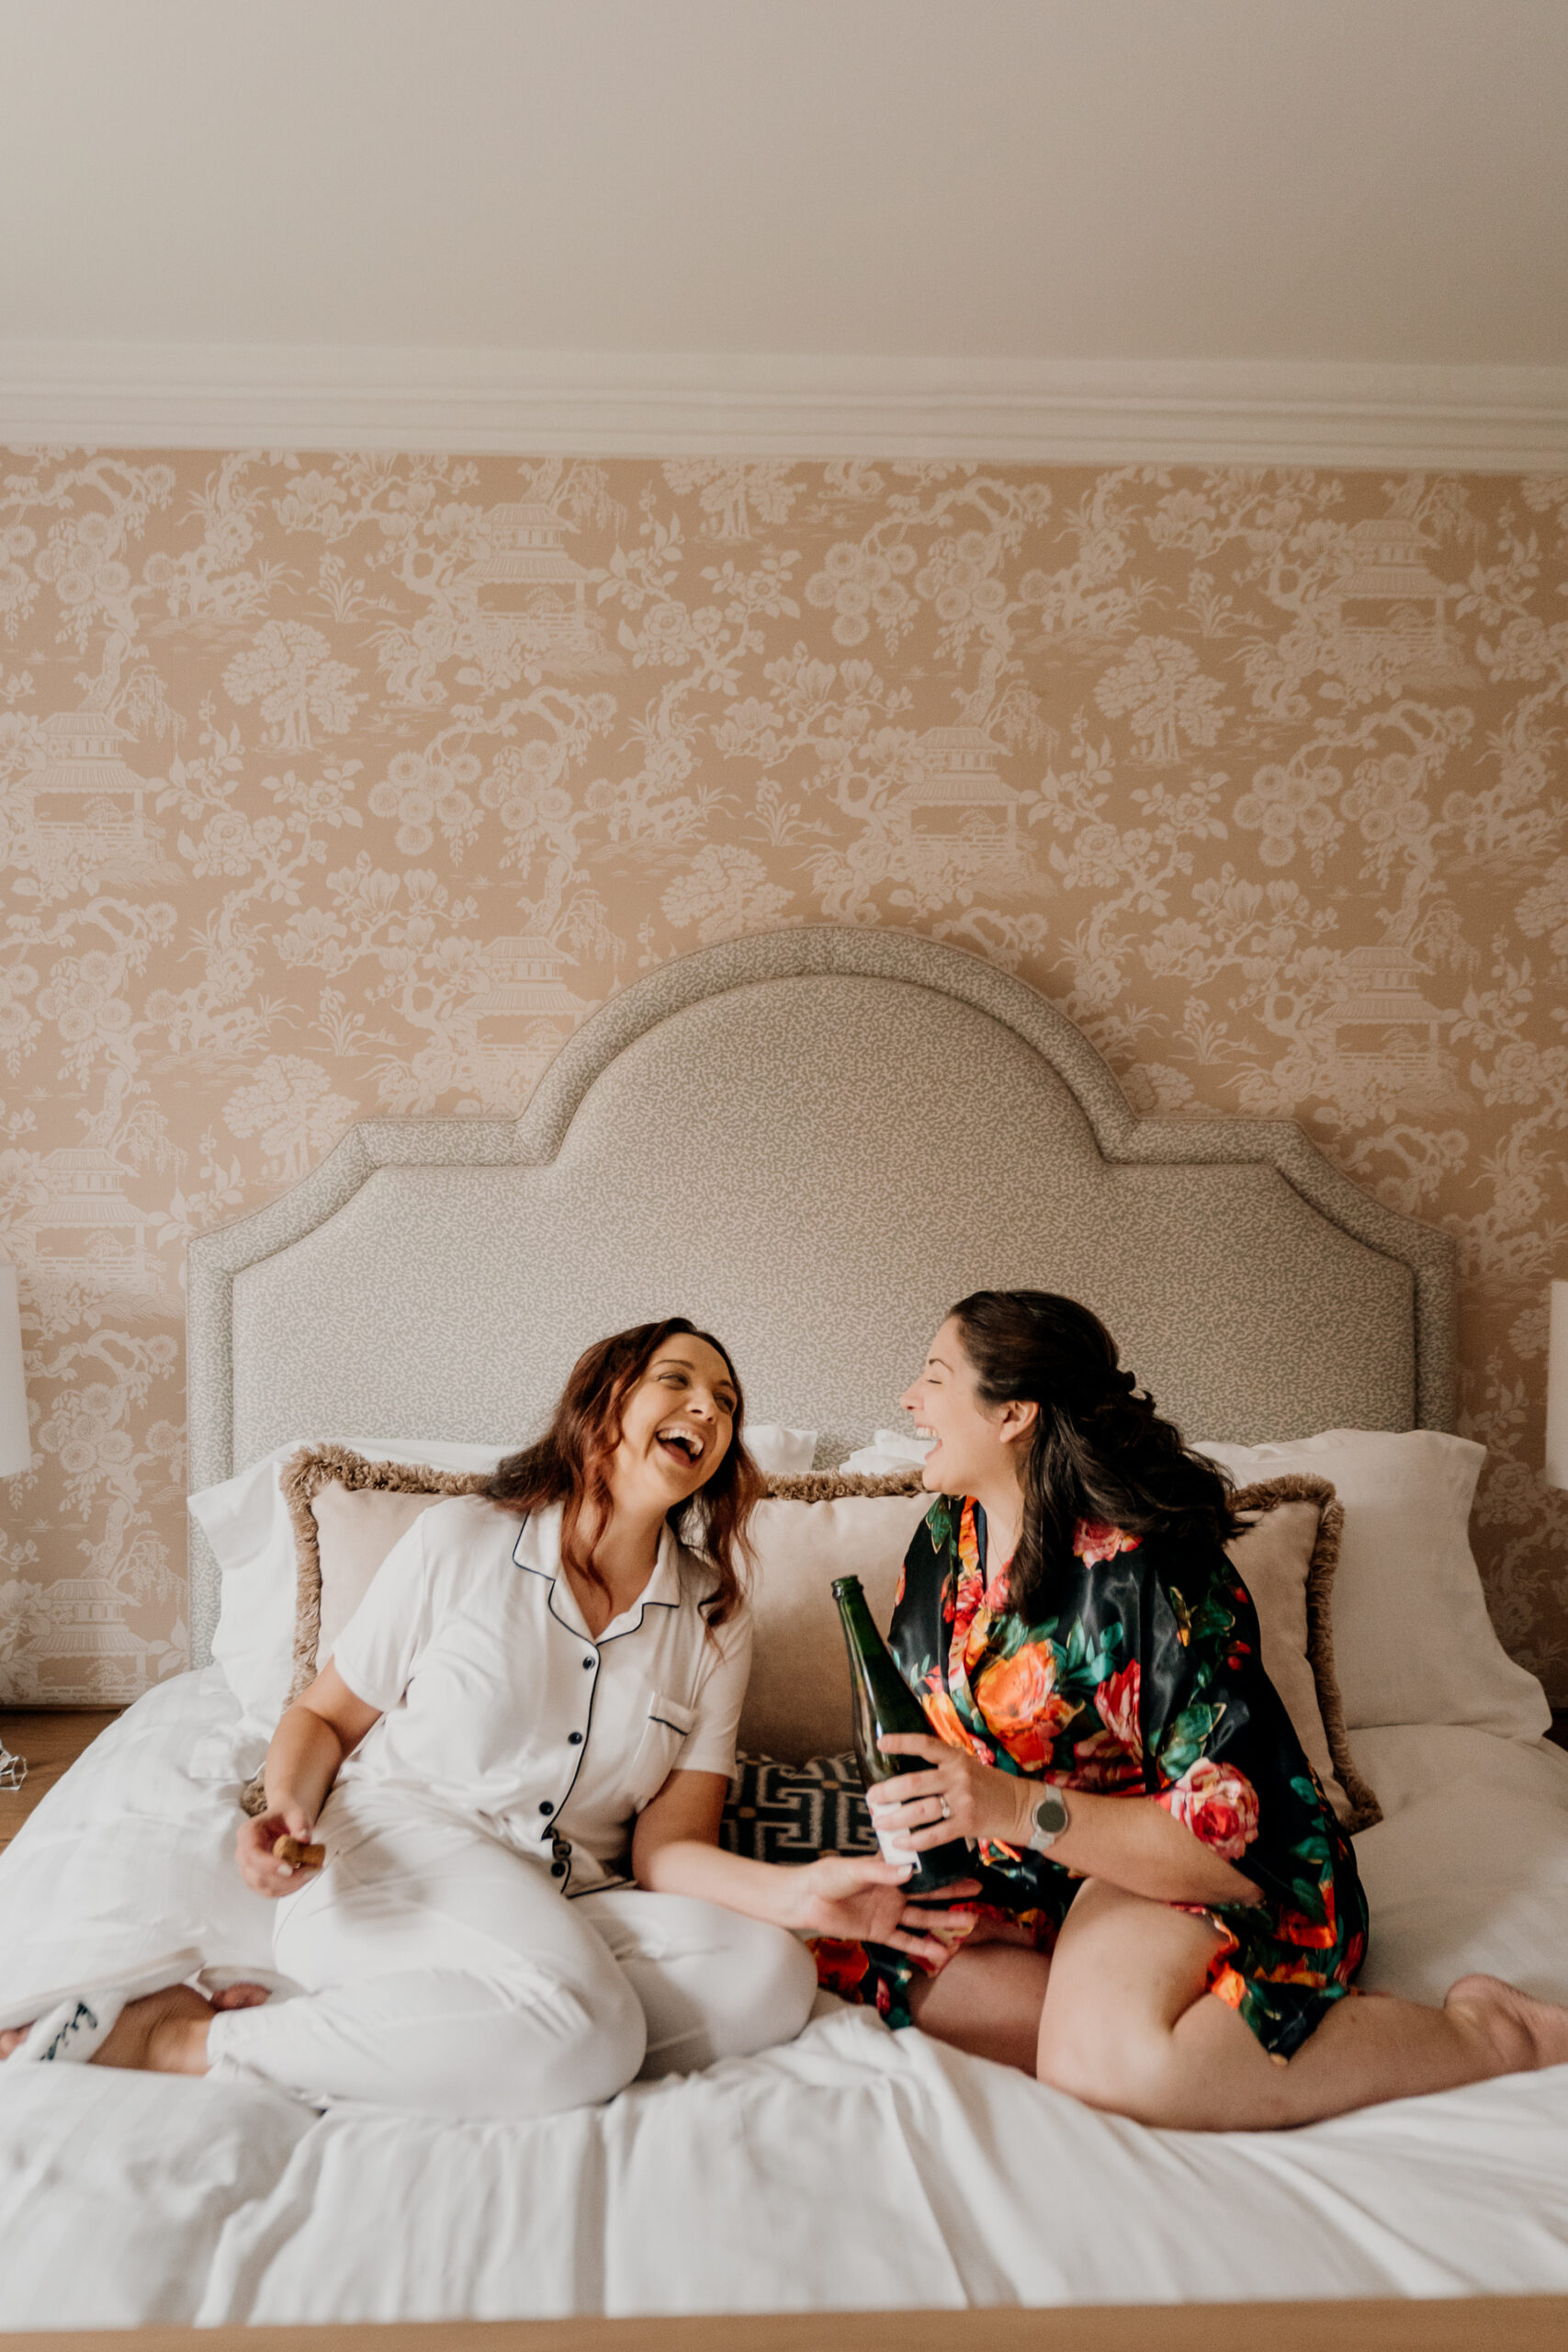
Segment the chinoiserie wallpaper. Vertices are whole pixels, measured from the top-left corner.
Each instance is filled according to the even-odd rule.
[[[1258,468],[1070,469],[956,463],[581,462],[192,454],[168,458],[52,449],[0,456],[0,771],[6,882],[0,980],[0,1222],[23,1286],[35,1466],[3,1490],[0,1694],[25,1702],[118,1702],[184,1663],[182,1277],[186,1238],[299,1178],[362,1114],[517,1108],[566,1036],[609,991],[699,943],[824,919],[917,927],[1023,975],[1096,1039],[1139,1111],[1290,1115],[1363,1186],[1457,1235],[1462,1263],[1462,1425],[1490,1447],[1475,1537],[1504,1640],[1568,1701],[1568,1510],[1540,1480],[1547,1281],[1568,1271],[1568,814],[1561,777],[1568,698],[1568,478],[1404,477]]]

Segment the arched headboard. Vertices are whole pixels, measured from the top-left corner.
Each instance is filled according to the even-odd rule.
[[[964,953],[900,931],[823,926],[752,937],[682,957],[607,1002],[561,1051],[517,1121],[471,1116],[365,1120],[314,1172],[264,1209],[191,1244],[188,1313],[192,1485],[209,1485],[289,1438],[430,1437],[503,1443],[533,1430],[582,1345],[607,1329],[677,1311],[715,1330],[733,1351],[753,1419],[818,1428],[825,1464],[887,1424],[945,1306],[976,1286],[1035,1286],[1071,1292],[1101,1314],[1135,1372],[1190,1435],[1251,1442],[1334,1426],[1449,1428],[1452,1415],[1452,1242],[1376,1202],[1331,1167],[1293,1124],[1226,1118],[1138,1119],[1089,1041],[1030,987]],[[197,1537],[191,1556],[193,1657],[208,1657],[217,1607],[216,1569]]]

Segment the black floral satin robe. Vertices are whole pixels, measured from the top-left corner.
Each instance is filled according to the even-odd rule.
[[[972,1500],[939,1498],[908,1547],[889,1638],[893,1654],[941,1739],[1000,1770],[1094,1792],[1152,1798],[1263,1890],[1262,1903],[1197,1907],[1219,1930],[1206,1988],[1235,2008],[1265,2047],[1282,2063],[1302,2045],[1330,2005],[1347,1993],[1364,1955],[1368,1916],[1352,1851],[1262,1665],[1256,1610],[1221,1545],[1080,1522],[1049,1614],[1028,1625],[1008,1609],[1004,1577],[987,1602],[984,1511]],[[1039,1948],[1049,1952],[1080,1882],[1063,1866],[1026,1849],[988,1842],[976,1856],[982,1908],[1027,1923]],[[874,2005],[894,2027],[910,2023],[908,1990],[919,1963],[885,1947],[819,1939],[815,1945],[820,1982],[848,1998]]]

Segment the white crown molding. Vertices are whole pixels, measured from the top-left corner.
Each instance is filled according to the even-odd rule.
[[[633,353],[539,353],[455,348],[0,342],[0,445],[112,447],[418,450],[479,454],[670,456],[707,453],[809,458],[946,457],[1044,463],[1191,462],[1534,471],[1568,466],[1568,368],[1253,362],[959,360]]]

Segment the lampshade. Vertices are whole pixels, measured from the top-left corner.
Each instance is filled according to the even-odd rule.
[[[16,1268],[8,1261],[0,1259],[0,1478],[14,1476],[29,1467],[31,1452],[27,1406]]]
[[[1560,1280],[1551,1283],[1545,1472],[1548,1484],[1568,1489],[1568,1281]]]

